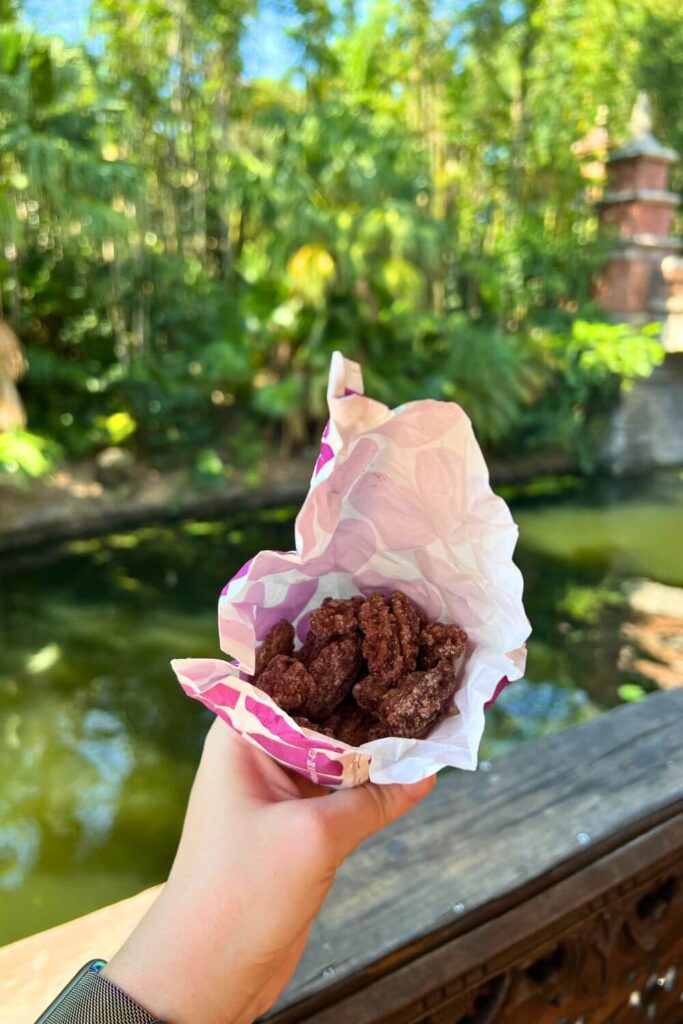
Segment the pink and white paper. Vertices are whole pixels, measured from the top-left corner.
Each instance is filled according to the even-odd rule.
[[[185,659],[171,663],[185,693],[205,704],[247,740],[299,774],[325,786],[350,787],[370,780],[376,783],[415,782],[449,766],[474,770],[484,725],[484,710],[506,683],[520,677],[526,664],[524,643],[531,630],[522,605],[522,577],[512,560],[518,532],[506,503],[490,489],[487,467],[467,416],[457,404],[423,399],[392,410],[364,396],[361,367],[334,353],[327,392],[330,416],[307,497],[296,520],[296,551],[284,553],[264,550],[251,559],[225,587],[219,601],[220,647],[235,660]],[[426,739],[384,738],[354,748],[298,726],[271,698],[244,678],[253,673],[256,647],[281,617],[294,622],[300,641],[305,638],[309,614],[328,596],[342,597],[401,588],[431,620],[458,622],[470,637],[460,668],[461,682],[450,713]]]

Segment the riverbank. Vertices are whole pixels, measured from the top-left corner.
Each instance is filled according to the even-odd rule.
[[[0,478],[0,552],[15,551],[41,544],[86,537],[135,527],[154,522],[160,523],[192,518],[214,518],[246,511],[300,502],[306,492],[311,474],[311,461],[300,459],[265,468],[258,478],[236,475],[228,479],[204,479],[185,469],[159,470],[137,465],[126,479],[110,483],[102,479],[95,461],[64,466],[42,479],[24,486]]]
[[[180,468],[161,470],[125,461],[117,468],[115,458],[109,463],[93,460],[64,465],[46,477],[23,485],[8,477],[0,477],[0,553],[20,550],[41,544],[86,537],[139,526],[194,518],[213,519],[248,511],[301,503],[308,489],[315,453],[311,452],[297,458],[261,465],[247,474],[235,474],[228,478],[202,477],[193,471]],[[541,475],[570,473],[576,468],[563,452],[550,452],[515,460],[490,462],[491,478],[498,484],[519,483]]]

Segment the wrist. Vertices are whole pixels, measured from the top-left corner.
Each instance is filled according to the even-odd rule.
[[[104,960],[94,960],[87,963],[82,967],[39,1018],[35,1024],[55,1024],[66,1021],[113,1021],[128,1021],[137,1024],[167,1024],[149,1013],[140,1003],[136,1001],[104,975],[102,970],[105,964]]]
[[[196,901],[177,901],[167,886],[138,927],[102,971],[103,975],[151,1013],[171,1024],[251,1024],[261,1008],[255,1009],[258,986],[252,994],[248,970],[243,973],[237,965],[238,951],[231,952],[211,925],[210,914],[196,920]]]

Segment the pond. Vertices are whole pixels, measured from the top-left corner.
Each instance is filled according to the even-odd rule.
[[[0,590],[0,774],[0,945],[132,894],[163,879],[171,861],[192,776],[210,715],[180,692],[168,664],[171,657],[218,655],[215,614],[216,598],[222,585],[252,553],[263,547],[291,548],[293,509],[280,509],[226,522],[192,522],[79,541],[5,561]],[[645,481],[586,483],[576,479],[540,480],[510,495],[520,534],[517,560],[526,578],[526,608],[534,627],[526,679],[509,688],[489,714],[482,755],[487,760],[530,738],[582,721],[647,689],[641,680],[630,680],[617,669],[620,622],[627,613],[622,594],[624,582],[639,576],[683,586],[683,545],[679,544],[683,509],[683,479],[676,473]]]

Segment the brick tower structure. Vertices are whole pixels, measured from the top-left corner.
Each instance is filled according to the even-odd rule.
[[[665,286],[661,273],[662,259],[677,254],[682,244],[669,234],[680,197],[668,189],[671,167],[679,158],[675,151],[662,145],[652,134],[652,118],[647,94],[640,92],[633,110],[630,123],[631,136],[624,146],[612,151],[608,158],[608,184],[606,193],[599,203],[600,218],[606,232],[616,242],[596,284],[597,299],[612,320],[639,323],[661,319],[666,310]]]

